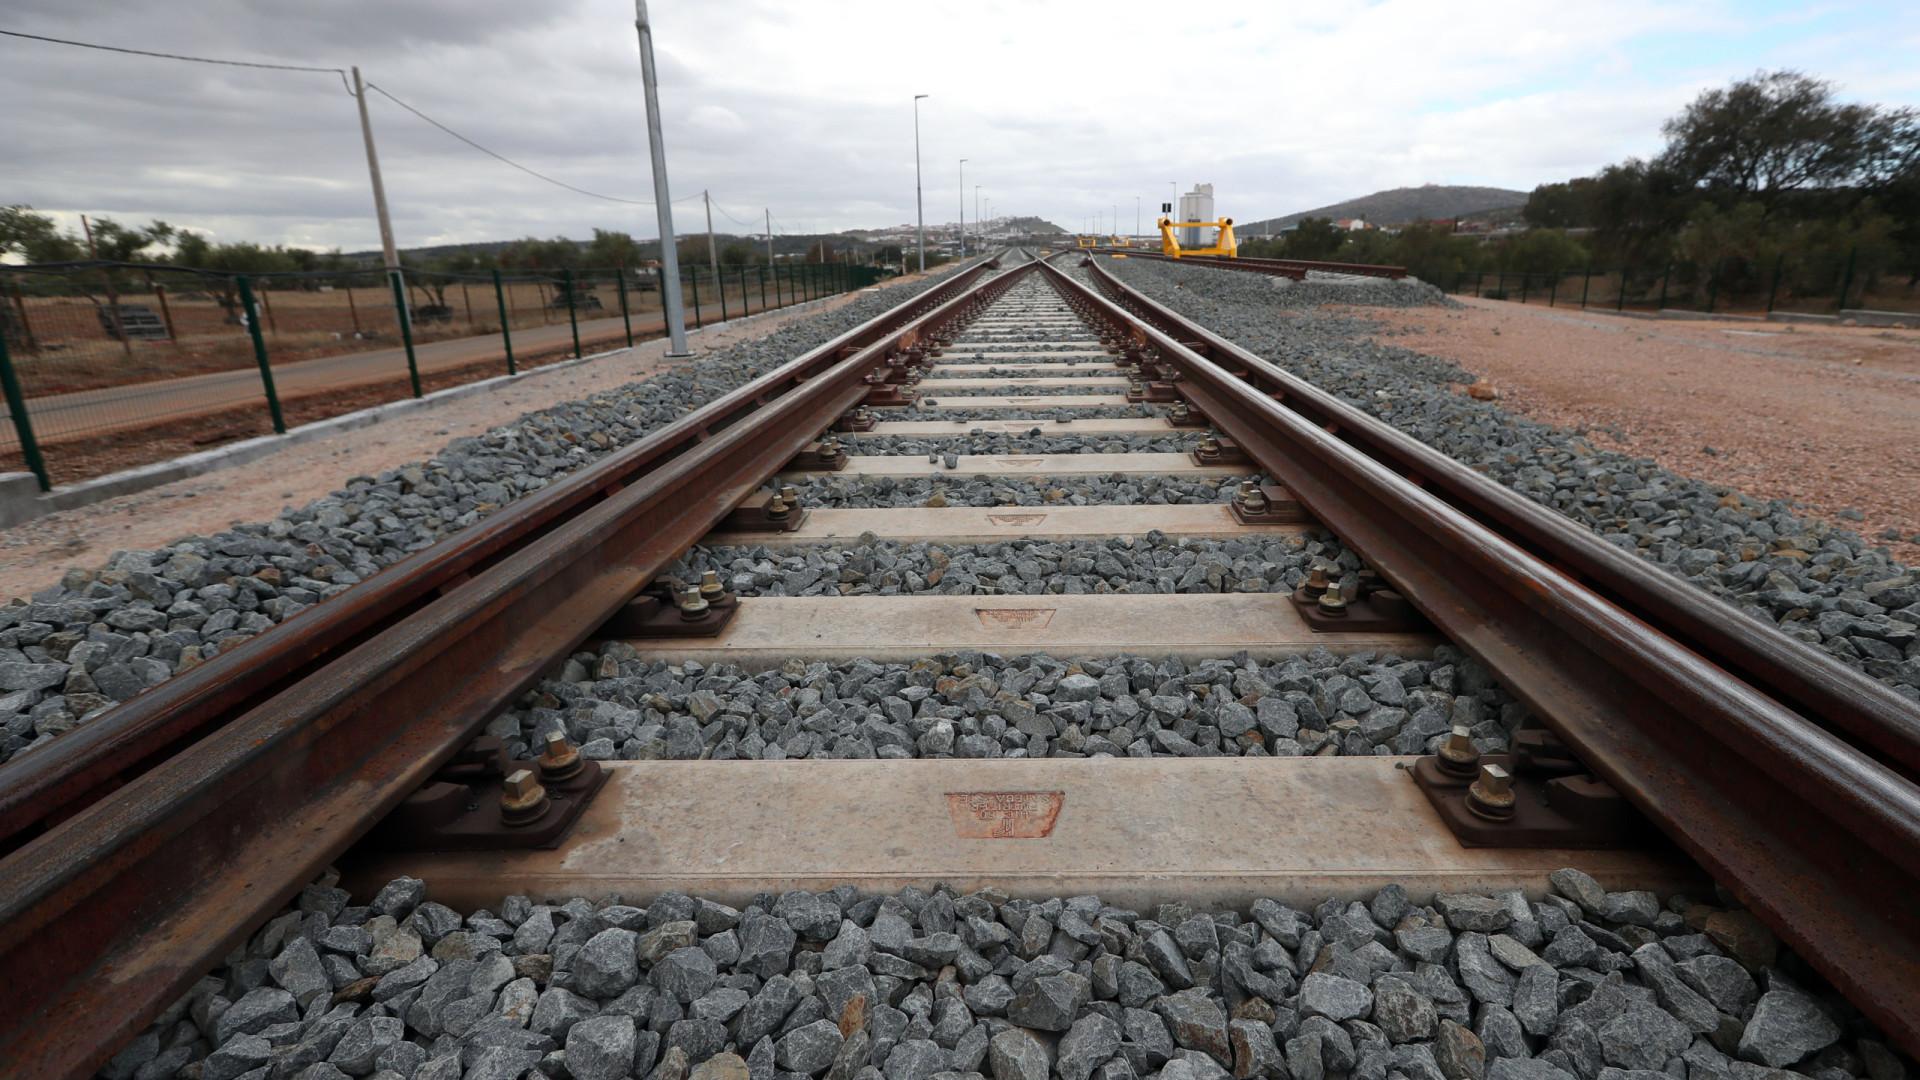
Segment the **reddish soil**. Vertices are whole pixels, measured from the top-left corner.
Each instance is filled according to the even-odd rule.
[[[1502,404],[1539,422],[1588,430],[1595,445],[1649,458],[1675,472],[1761,496],[1795,500],[1833,523],[1889,546],[1902,563],[1920,562],[1920,372],[1920,331],[1731,321],[1642,320],[1594,311],[1554,309],[1466,298],[1462,309],[1359,310],[1354,313],[1394,327],[1381,341],[1452,361],[1494,383]],[[1895,543],[1880,538],[1889,526],[1907,539]],[[1848,508],[1865,514],[1861,522],[1837,517]]]

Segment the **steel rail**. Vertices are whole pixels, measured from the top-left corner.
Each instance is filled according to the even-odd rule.
[[[1463,648],[1784,939],[1911,1052],[1920,1045],[1920,824],[1920,789],[1894,765],[1912,762],[1920,711],[1884,686],[1746,618],[1712,595],[1690,589],[1559,517],[1165,308],[1092,265],[1097,292],[1049,266],[1043,272],[1091,314],[1119,327],[1136,327],[1184,377],[1174,385]],[[1878,760],[1846,736],[1867,742],[1892,762]]]
[[[508,505],[497,513],[226,653],[143,693],[32,753],[0,765],[0,854],[8,852],[318,670],[328,662],[573,517],[602,502],[635,474],[684,449],[700,433],[728,424],[833,365],[845,350],[870,345],[971,287],[994,263],[987,259],[708,404],[663,429]]]
[[[722,400],[645,438],[618,470],[600,462],[602,497],[349,648],[327,663],[23,845],[0,863],[0,1058],[9,1074],[83,1078],[427,778],[482,726],[576,647],[643,586],[868,392],[867,378],[908,333],[927,335],[974,312],[1039,265],[1029,264],[983,281],[977,272],[939,303],[904,322],[894,317],[864,345],[830,343]]]

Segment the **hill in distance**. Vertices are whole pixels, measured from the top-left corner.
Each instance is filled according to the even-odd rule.
[[[1490,187],[1454,185],[1425,185],[1418,187],[1391,189],[1330,205],[1278,217],[1236,225],[1236,231],[1248,235],[1276,232],[1309,216],[1338,220],[1358,218],[1377,224],[1408,222],[1420,218],[1441,219],[1486,212],[1490,208],[1506,208],[1525,203],[1529,193]]]

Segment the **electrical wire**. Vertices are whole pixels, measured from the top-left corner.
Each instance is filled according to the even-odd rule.
[[[0,29],[0,35],[110,52],[224,66],[307,72],[333,73],[339,76],[349,96],[354,95],[345,70],[338,68],[240,61],[199,57],[120,47]],[[369,82],[365,86],[376,91],[422,120],[473,148],[538,179],[576,193],[601,200],[632,205],[653,206],[653,201],[622,198],[590,191],[540,173],[480,144],[421,112],[378,85]],[[690,201],[695,195],[673,200],[677,203]]]
[[[22,32],[0,29],[0,35],[41,41],[97,50],[215,65],[291,71],[333,73],[340,77],[349,96],[353,94],[345,70],[336,68],[238,61],[189,56],[84,42]]]
[[[654,202],[650,200],[637,200],[607,195],[587,190],[547,176],[502,155],[457,132],[413,107],[376,84],[368,82],[366,87],[378,92],[405,110],[445,133],[475,149],[535,178],[576,193],[601,200],[632,205],[653,206]]]

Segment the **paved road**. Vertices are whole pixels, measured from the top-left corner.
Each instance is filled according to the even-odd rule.
[[[36,438],[45,443],[78,435],[97,435],[138,429],[152,424],[223,411],[238,406],[257,405],[266,416],[265,396],[257,368],[248,368],[30,399],[29,410]],[[393,347],[273,365],[276,389],[283,399],[406,378],[405,348]],[[419,344],[414,352],[422,375],[497,359],[505,375],[504,350],[497,334]],[[516,358],[572,345],[571,329],[565,323],[513,331]],[[618,317],[581,322],[580,339],[584,351],[625,339],[625,327]],[[18,441],[12,423],[0,424],[0,451],[17,449]],[[656,336],[664,331],[661,321],[635,322],[634,336]]]

